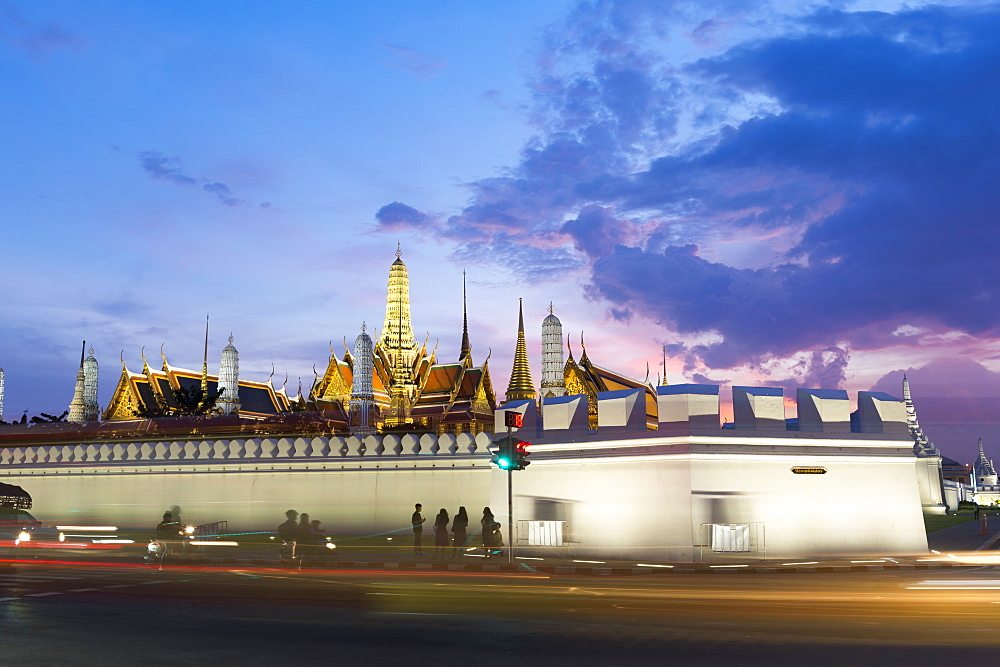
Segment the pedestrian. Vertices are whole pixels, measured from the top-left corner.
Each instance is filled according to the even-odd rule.
[[[309,532],[311,542],[318,543],[325,541],[326,537],[326,533],[324,529],[320,528],[322,522],[318,520],[311,520]]]
[[[277,527],[278,538],[282,540],[282,554],[290,549],[291,558],[294,558],[296,554],[296,547],[299,535],[299,530],[297,520],[299,513],[292,508],[285,513],[287,520]]]
[[[308,513],[302,513],[300,516],[299,522],[297,526],[298,537],[298,541],[302,543],[306,543],[309,541],[310,531],[310,518]]]
[[[481,520],[483,544],[487,559],[498,553],[498,548],[503,546],[500,531],[500,526],[489,507],[485,507],[483,511],[483,516]]]
[[[422,548],[422,525],[426,519],[422,517],[421,512],[422,508],[422,504],[418,503],[415,506],[415,510],[411,517],[411,523],[414,535],[414,553],[416,554],[423,555]]]
[[[469,521],[465,506],[461,506],[452,523],[453,543],[453,557],[460,555],[467,542],[467,528]]]
[[[447,554],[447,548],[449,544],[448,532],[449,516],[445,508],[441,508],[435,520],[434,526],[435,534],[435,543],[434,558],[445,557]]]

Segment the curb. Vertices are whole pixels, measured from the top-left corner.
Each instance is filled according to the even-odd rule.
[[[609,577],[683,574],[703,572],[768,574],[785,573],[863,573],[914,571],[983,567],[979,564],[955,562],[897,563],[854,565],[843,564],[835,565],[791,566],[759,565],[715,566],[703,564],[681,564],[654,568],[648,567],[592,567],[557,565],[533,565],[522,568],[522,564],[492,563],[460,563],[368,561],[305,562],[297,568],[290,564],[277,562],[272,559],[202,558],[177,562],[178,565],[237,565],[286,569],[375,570],[424,572],[483,573],[521,573],[530,572],[560,576],[586,576]]]

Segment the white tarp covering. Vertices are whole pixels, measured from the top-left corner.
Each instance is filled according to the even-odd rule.
[[[712,538],[711,547],[713,552],[746,552],[750,551],[750,524],[712,524]]]
[[[528,546],[563,546],[563,526],[565,522],[561,521],[521,521],[520,524],[527,524]]]

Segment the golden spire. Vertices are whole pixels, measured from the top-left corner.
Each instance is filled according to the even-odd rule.
[[[463,331],[460,355],[460,361],[471,356],[471,345],[468,332],[467,311],[466,284],[466,272],[463,268]]]
[[[668,386],[667,373],[666,348],[665,344],[662,348],[662,353],[663,357],[662,362],[662,378],[661,382],[659,386]]]
[[[209,317],[206,314],[206,325],[204,349],[203,365],[202,372],[201,383],[202,401],[208,393],[208,368],[207,364],[208,354]]]
[[[525,341],[523,317],[523,302],[519,298],[519,322],[516,348],[513,367],[506,395],[506,402],[518,400],[533,400],[537,397],[531,377]]]

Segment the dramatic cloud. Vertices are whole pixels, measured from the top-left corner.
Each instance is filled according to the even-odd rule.
[[[34,22],[27,20],[11,5],[5,4],[0,9],[0,38],[22,50],[33,58],[41,60],[58,51],[68,51],[83,52],[91,46],[89,42],[56,23],[50,22]]]
[[[179,157],[169,157],[157,151],[147,150],[139,153],[140,164],[146,173],[153,179],[167,181],[182,186],[197,187],[214,197],[223,204],[227,206],[245,206],[250,204],[246,200],[235,197],[229,187],[224,183],[212,181],[208,179],[192,177],[186,171]],[[271,209],[271,203],[264,202],[260,208]]]
[[[683,335],[711,334],[711,340],[688,347],[707,368],[758,367],[778,358],[801,360],[786,368],[787,383],[837,386],[843,382],[851,351],[898,343],[915,321],[930,335],[996,336],[1000,325],[1000,230],[995,221],[1000,204],[1000,79],[999,6],[899,8],[895,11],[851,12],[804,4],[782,14],[773,3],[750,3],[738,17],[725,2],[700,5],[698,19],[658,2],[581,2],[566,22],[550,30],[532,79],[538,133],[523,149],[520,162],[500,176],[471,183],[469,204],[439,227],[439,233],[477,254],[550,263],[555,271],[587,271],[591,297],[606,304],[615,319],[645,317]]]
[[[400,202],[393,202],[380,208],[376,215],[380,228],[388,230],[409,227],[417,227],[426,225],[432,221],[426,214],[412,207]]]

